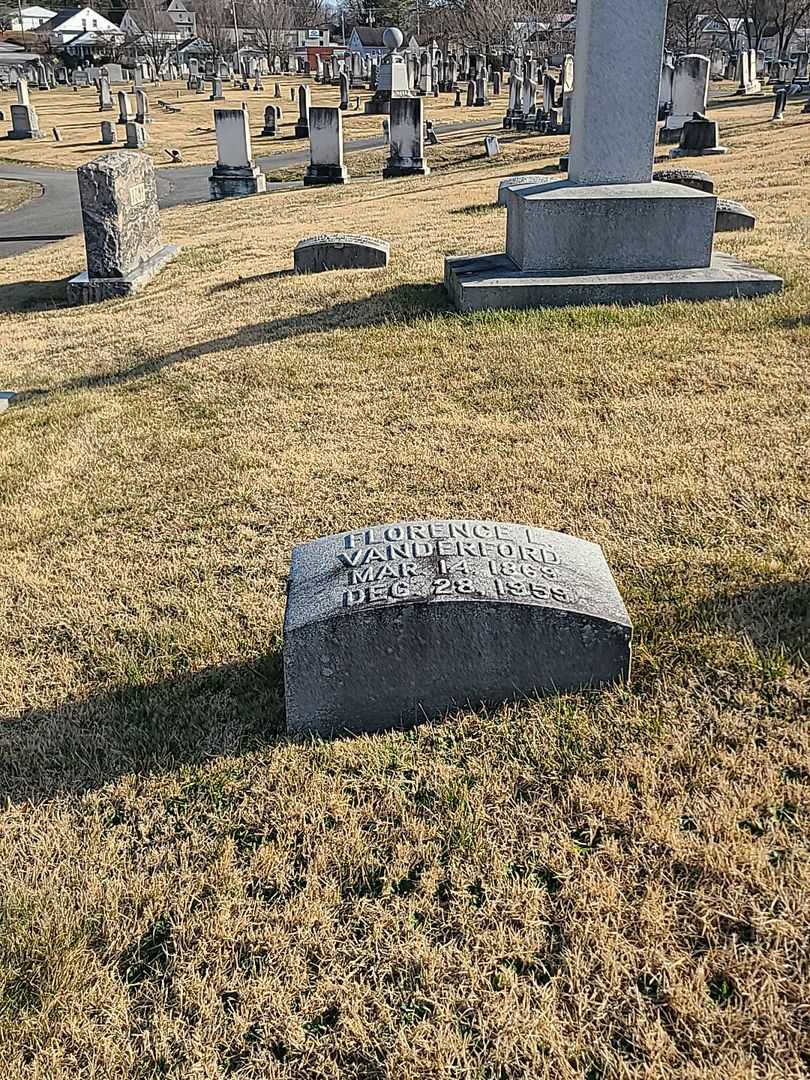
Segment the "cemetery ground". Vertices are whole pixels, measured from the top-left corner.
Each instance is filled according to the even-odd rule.
[[[755,232],[719,235],[717,247],[785,276],[785,292],[755,302],[454,315],[441,288],[443,255],[503,250],[505,211],[493,208],[502,161],[414,180],[293,191],[164,211],[163,236],[183,251],[131,301],[64,308],[64,284],[85,262],[81,237],[0,262],[1,385],[21,395],[0,421],[0,702],[0,1034],[6,1078],[434,1078],[799,1077],[808,1068],[808,903],[810,530],[808,526],[810,227],[806,190],[810,121],[794,108],[783,125],[768,125],[763,101],[758,119],[735,133],[731,107],[719,118],[733,154],[701,161],[723,196],[742,200],[759,215]],[[496,518],[563,530],[602,544],[635,625],[634,677],[627,687],[458,714],[406,733],[297,743],[282,736],[281,631],[290,548],[299,541],[377,522],[433,516]],[[305,236],[337,229],[389,239],[393,256],[386,270],[292,276],[292,246]]]
[[[238,107],[244,100],[250,112],[254,154],[263,155],[309,149],[308,139],[293,137],[299,106],[290,99],[290,91],[305,82],[311,89],[313,105],[339,105],[339,87],[288,76],[263,77],[264,91],[245,91],[226,83],[223,101],[209,101],[210,86],[200,95],[187,89],[184,81],[143,86],[149,98],[151,122],[148,126],[149,142],[145,149],[157,165],[168,165],[167,149],[180,149],[184,164],[207,164],[216,161],[217,151],[213,120],[213,109]],[[43,93],[31,89],[31,102],[38,115],[40,127],[46,137],[38,140],[0,140],[0,160],[74,169],[109,149],[100,144],[100,125],[103,120],[117,120],[117,90],[126,90],[132,98],[131,84],[112,86],[113,111],[98,112],[98,93],[92,85],[75,91],[63,88]],[[506,90],[483,108],[454,108],[452,92],[425,98],[425,117],[441,124],[458,124],[490,119],[498,129],[507,104]],[[381,137],[383,116],[362,114],[363,103],[373,96],[369,90],[350,91],[350,109],[343,113],[345,140]],[[280,105],[284,113],[278,137],[260,138],[266,104]],[[0,91],[0,107],[9,117],[11,104],[16,101],[16,91]],[[115,124],[118,149],[125,141],[124,126]],[[181,112],[166,112],[158,104],[161,99]],[[63,142],[54,142],[51,128],[59,127]],[[280,83],[282,97],[274,98],[274,82]],[[359,113],[353,110],[356,97],[362,102]],[[2,135],[10,125],[4,122]]]

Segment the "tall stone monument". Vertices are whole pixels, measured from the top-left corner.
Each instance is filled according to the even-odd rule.
[[[145,285],[177,252],[177,247],[162,244],[154,168],[151,159],[143,154],[124,150],[105,154],[77,170],[88,270],[71,279],[66,289],[69,303],[90,303],[133,294]]]
[[[406,57],[400,50],[404,39],[401,31],[394,27],[388,27],[383,34],[383,43],[389,51],[380,63],[377,75],[377,85],[374,95],[365,105],[364,110],[366,114],[388,114],[391,110],[391,101],[412,96]]]
[[[717,203],[715,196],[652,179],[667,0],[579,0],[576,51],[577,88],[573,100],[569,179],[549,184],[512,187],[507,194],[507,253],[474,258],[454,257],[445,260],[445,285],[459,310],[612,303],[649,303],[663,300],[753,296],[781,290],[783,283],[779,278],[712,251]],[[614,61],[619,53],[629,58],[621,68]],[[633,94],[622,93],[628,79],[632,84]]]

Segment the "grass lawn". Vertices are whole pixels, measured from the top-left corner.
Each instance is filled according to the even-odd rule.
[[[38,194],[40,190],[39,186],[35,184],[19,181],[8,180],[0,178],[0,212],[7,211],[15,209]]]
[[[152,120],[148,128],[149,141],[145,150],[159,166],[170,164],[166,149],[180,148],[184,164],[215,164],[217,153],[213,119],[214,108],[234,108],[246,101],[250,112],[254,154],[260,156],[308,150],[309,141],[293,136],[299,108],[290,95],[303,81],[289,76],[263,77],[264,91],[244,91],[225,83],[223,102],[209,101],[210,89],[201,95],[187,89],[184,81],[164,82],[156,86],[146,86]],[[114,111],[99,113],[96,88],[60,89],[47,92],[30,91],[31,102],[37,113],[44,139],[23,141],[0,139],[0,160],[73,169],[108,150],[100,142],[100,121],[109,119],[115,124],[118,115],[117,90],[127,90],[135,107],[130,84],[112,87]],[[508,102],[506,89],[485,108],[454,108],[454,93],[424,98],[424,116],[441,124],[456,124],[491,119],[493,131],[499,129]],[[382,116],[363,114],[363,103],[373,95],[368,90],[350,92],[350,109],[344,113],[344,140],[382,137]],[[281,106],[284,113],[277,138],[261,138],[265,105],[272,103]],[[308,81],[313,105],[339,105],[339,87]],[[0,107],[10,116],[10,105],[16,101],[16,91],[0,91]],[[119,149],[125,145],[125,131],[123,125],[115,125]],[[158,106],[158,99],[182,110],[171,114]],[[54,126],[60,129],[63,141],[56,144],[51,133]],[[280,83],[282,98],[274,98],[274,83]],[[362,111],[354,112],[355,99],[360,97]]]
[[[503,250],[506,212],[492,207],[504,161],[410,181],[368,182],[174,209],[163,214],[165,238],[183,251],[139,297],[88,308],[63,307],[64,280],[85,266],[81,237],[0,263],[0,386],[22,396],[0,420],[0,1032],[4,1080],[339,1078],[445,1080],[802,1077],[810,1067],[808,992],[810,749],[810,537],[809,502],[810,121],[794,103],[779,126],[767,102],[726,106],[719,115],[729,156],[685,163],[711,171],[722,195],[744,201],[760,218],[755,232],[718,236],[718,247],[785,276],[786,293],[759,301],[456,316],[440,288],[443,255]],[[331,741],[289,741],[283,736],[281,632],[290,549],[298,541],[379,522],[435,516],[497,518],[566,531],[602,544],[636,627],[633,682],[627,687],[453,716],[407,733]],[[388,270],[292,276],[292,246],[304,236],[336,230],[382,236],[393,246]]]

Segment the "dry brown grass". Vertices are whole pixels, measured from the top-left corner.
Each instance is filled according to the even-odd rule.
[[[41,189],[35,184],[19,181],[0,179],[0,212],[12,210],[20,206],[39,193]]]
[[[216,161],[216,142],[213,123],[214,107],[236,107],[245,100],[249,108],[254,151],[258,156],[308,149],[308,140],[293,137],[299,107],[290,100],[290,90],[298,87],[302,80],[284,76],[263,78],[264,92],[245,92],[225,84],[225,102],[210,102],[206,94],[189,93],[184,82],[168,82],[146,88],[150,103],[149,143],[146,150],[158,165],[168,165],[167,148],[180,148],[185,164],[207,164]],[[113,87],[114,112],[98,113],[96,90],[91,87],[74,90],[60,89],[44,93],[30,92],[45,139],[24,141],[0,140],[0,159],[73,169],[108,150],[100,144],[100,122],[117,118],[117,91],[128,87]],[[454,94],[424,98],[424,117],[446,125],[490,118],[499,125],[507,104],[505,91],[486,108],[454,108]],[[356,96],[361,98],[361,106],[372,95],[367,91],[353,91],[350,96],[352,108],[344,114],[344,137],[347,141],[381,136],[383,118],[352,111]],[[266,104],[280,104],[284,114],[279,136],[273,139],[260,138]],[[339,88],[319,85],[309,80],[313,105],[338,105]],[[9,116],[9,107],[16,99],[16,92],[0,92],[0,106]],[[180,114],[169,114],[157,106],[158,98],[182,109]],[[57,144],[52,137],[52,127],[59,127],[63,141]],[[274,99],[274,82],[281,83],[282,99]],[[123,126],[115,126],[122,146],[125,136]]]
[[[61,307],[62,281],[84,262],[80,238],[0,264],[0,306],[5,308],[0,386],[24,392],[1,422],[0,695],[5,716],[0,754],[0,1037],[7,1080],[337,1078],[798,1078],[808,1071],[809,578],[807,373],[810,233],[804,171],[810,154],[810,117],[769,127],[764,103],[723,120],[732,155],[705,163],[724,194],[745,200],[761,218],[754,234],[721,237],[720,246],[787,276],[786,294],[759,302],[461,316],[448,312],[439,282],[444,254],[502,248],[504,212],[488,209],[502,165],[419,181],[362,184],[178,209],[164,214],[165,234],[184,251],[138,298],[89,310]],[[288,555],[294,542],[361,524],[428,515],[469,515],[532,522],[602,542],[637,626],[634,679],[627,690],[527,702],[394,735],[294,744],[281,738],[281,629]],[[394,255],[387,271],[288,277],[292,246],[302,236],[335,226],[389,238]]]

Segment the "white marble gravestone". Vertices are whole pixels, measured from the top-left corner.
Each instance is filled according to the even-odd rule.
[[[342,115],[340,108],[324,107],[311,107],[309,111],[310,164],[304,176],[304,186],[310,186],[332,184],[343,184],[348,183],[349,177],[344,161]]]
[[[249,116],[246,108],[232,109],[214,109],[214,115],[218,160],[209,178],[209,188],[212,200],[263,193],[266,189],[266,177],[253,160],[249,124]]]
[[[678,58],[675,65],[672,90],[672,112],[667,118],[660,135],[660,142],[665,143],[679,143],[681,131],[685,123],[693,118],[694,113],[705,114],[708,98],[710,61],[707,57],[697,54],[689,54]]]

